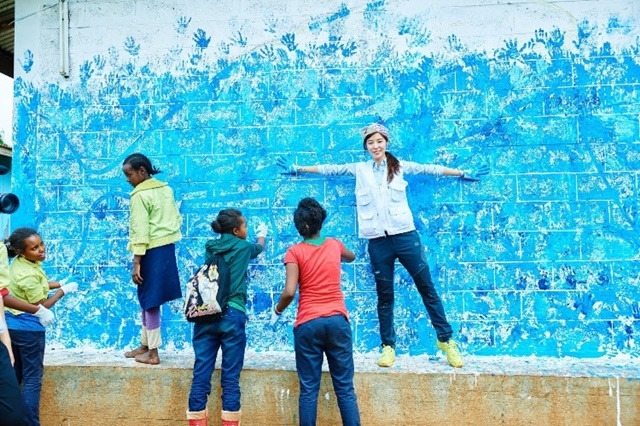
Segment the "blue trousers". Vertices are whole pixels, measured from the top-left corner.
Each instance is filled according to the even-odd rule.
[[[15,360],[14,367],[18,382],[22,385],[22,398],[26,416],[26,424],[29,426],[39,426],[39,407],[44,367],[43,363],[45,346],[45,331],[29,331],[10,329],[9,332],[12,343],[12,347]]]
[[[359,411],[353,383],[354,370],[351,327],[343,315],[339,314],[328,317],[321,317],[301,324],[294,329],[294,339],[296,366],[300,384],[299,407],[300,426],[316,425],[318,396],[321,381],[323,354],[326,354],[330,372],[341,415],[343,425],[352,426],[360,426],[360,420]]]
[[[226,307],[221,318],[214,323],[194,324],[192,341],[195,357],[192,383],[188,403],[190,411],[200,411],[206,408],[208,396],[212,390],[211,379],[215,365],[218,350],[222,349],[221,377],[222,399],[222,410],[235,412],[241,409],[241,397],[239,381],[243,366],[246,343],[245,327],[247,318],[245,313],[232,307]]]
[[[396,338],[394,326],[394,271],[396,258],[402,264],[412,277],[436,332],[438,340],[445,342],[453,335],[452,329],[446,318],[442,302],[432,281],[422,244],[416,230],[405,233],[372,239],[368,243],[368,251],[370,258],[377,290],[378,302],[377,307],[382,345],[395,346]]]

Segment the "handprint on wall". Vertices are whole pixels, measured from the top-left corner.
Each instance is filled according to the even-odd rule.
[[[140,48],[140,45],[136,43],[134,38],[130,36],[125,39],[124,47],[127,52],[133,56],[137,56],[139,52]]]
[[[186,16],[180,16],[177,20],[175,27],[176,31],[180,34],[185,34],[188,26],[191,21],[191,18],[187,18]]]
[[[24,53],[23,55],[23,59],[18,61],[25,72],[28,73],[30,72],[34,63],[34,57],[31,51],[32,50],[27,49]]]
[[[291,33],[287,33],[281,37],[281,42],[286,46],[289,51],[293,51],[297,49],[297,45],[295,42],[295,34]]]
[[[207,35],[205,31],[199,28],[198,28],[194,34],[193,36],[193,40],[196,44],[196,47],[203,49],[207,48],[211,40],[211,37],[207,37]]]

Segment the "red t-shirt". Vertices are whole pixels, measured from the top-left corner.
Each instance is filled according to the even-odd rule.
[[[298,283],[300,296],[299,296],[297,317],[294,327],[303,323],[318,318],[341,314],[348,320],[348,315],[340,285],[341,267],[341,255],[345,246],[338,240],[328,237],[321,245],[317,246],[303,242],[290,247],[285,254],[284,263],[296,263],[299,268],[299,278]]]

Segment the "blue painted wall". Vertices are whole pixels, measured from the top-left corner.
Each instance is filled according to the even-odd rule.
[[[344,178],[281,178],[274,163],[277,155],[290,154],[303,164],[364,160],[358,128],[373,121],[383,121],[392,131],[390,150],[399,158],[465,168],[488,162],[492,172],[481,184],[462,184],[458,179],[411,178],[410,203],[449,317],[466,354],[594,357],[622,353],[637,357],[640,312],[638,194],[640,87],[640,44],[613,44],[639,24],[629,17],[611,16],[605,24],[585,20],[563,29],[540,22],[539,30],[506,38],[496,48],[481,50],[450,29],[442,48],[435,49],[423,15],[398,16],[385,1],[343,3],[327,13],[252,22],[272,39],[253,47],[250,33],[240,30],[227,37],[212,27],[199,26],[185,5],[166,27],[166,37],[180,37],[186,47],[164,53],[155,50],[150,37],[137,37],[135,28],[126,30],[121,44],[98,46],[95,56],[77,55],[68,82],[37,73],[38,49],[24,49],[16,85],[14,188],[24,202],[12,225],[36,225],[50,247],[46,267],[53,279],[72,274],[82,281],[80,294],[63,299],[55,309],[59,320],[48,338],[69,347],[84,346],[122,348],[136,344],[140,319],[126,251],[129,187],[119,169],[124,156],[139,150],[149,155],[175,190],[184,219],[184,240],[178,244],[179,266],[185,280],[202,259],[204,242],[213,235],[208,225],[220,208],[241,208],[251,227],[261,219],[270,225],[268,247],[249,269],[249,347],[258,351],[292,349],[291,308],[275,332],[266,326],[271,306],[284,284],[283,254],[298,238],[292,222],[292,211],[301,197],[316,196],[329,211],[324,233],[339,237],[358,254],[356,263],[343,266],[344,290],[353,325],[355,346],[362,353],[378,347],[375,289],[367,259],[366,242],[357,238],[353,179]],[[396,319],[399,352],[435,353],[435,334],[410,278],[401,267],[397,270]],[[169,347],[184,348],[190,344],[190,328],[181,315],[181,301],[165,306],[163,337]],[[351,37],[341,21],[362,16],[378,36],[376,43]],[[25,31],[37,22],[16,23]],[[151,50],[156,60],[142,59]],[[515,14],[526,20],[525,9]]]

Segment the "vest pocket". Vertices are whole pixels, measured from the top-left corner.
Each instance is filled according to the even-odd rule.
[[[358,220],[358,225],[362,235],[372,235],[375,231],[375,217],[376,215],[374,199],[370,189],[365,189],[356,192],[356,197]]]
[[[389,185],[391,202],[396,203],[402,203],[407,201],[406,193],[406,188],[408,184],[405,180],[394,179]]]
[[[411,211],[409,207],[406,195],[406,188],[408,183],[402,179],[394,179],[389,185],[390,199],[389,208],[388,210],[394,226],[402,228],[413,225],[413,219]]]
[[[356,195],[357,209],[359,217],[365,219],[370,219],[374,217],[375,213],[375,206],[373,202],[373,195],[369,189],[365,189],[357,192]]]
[[[407,204],[403,206],[398,206],[389,208],[389,212],[391,216],[400,216],[404,215],[409,214],[411,213],[410,209]]]

